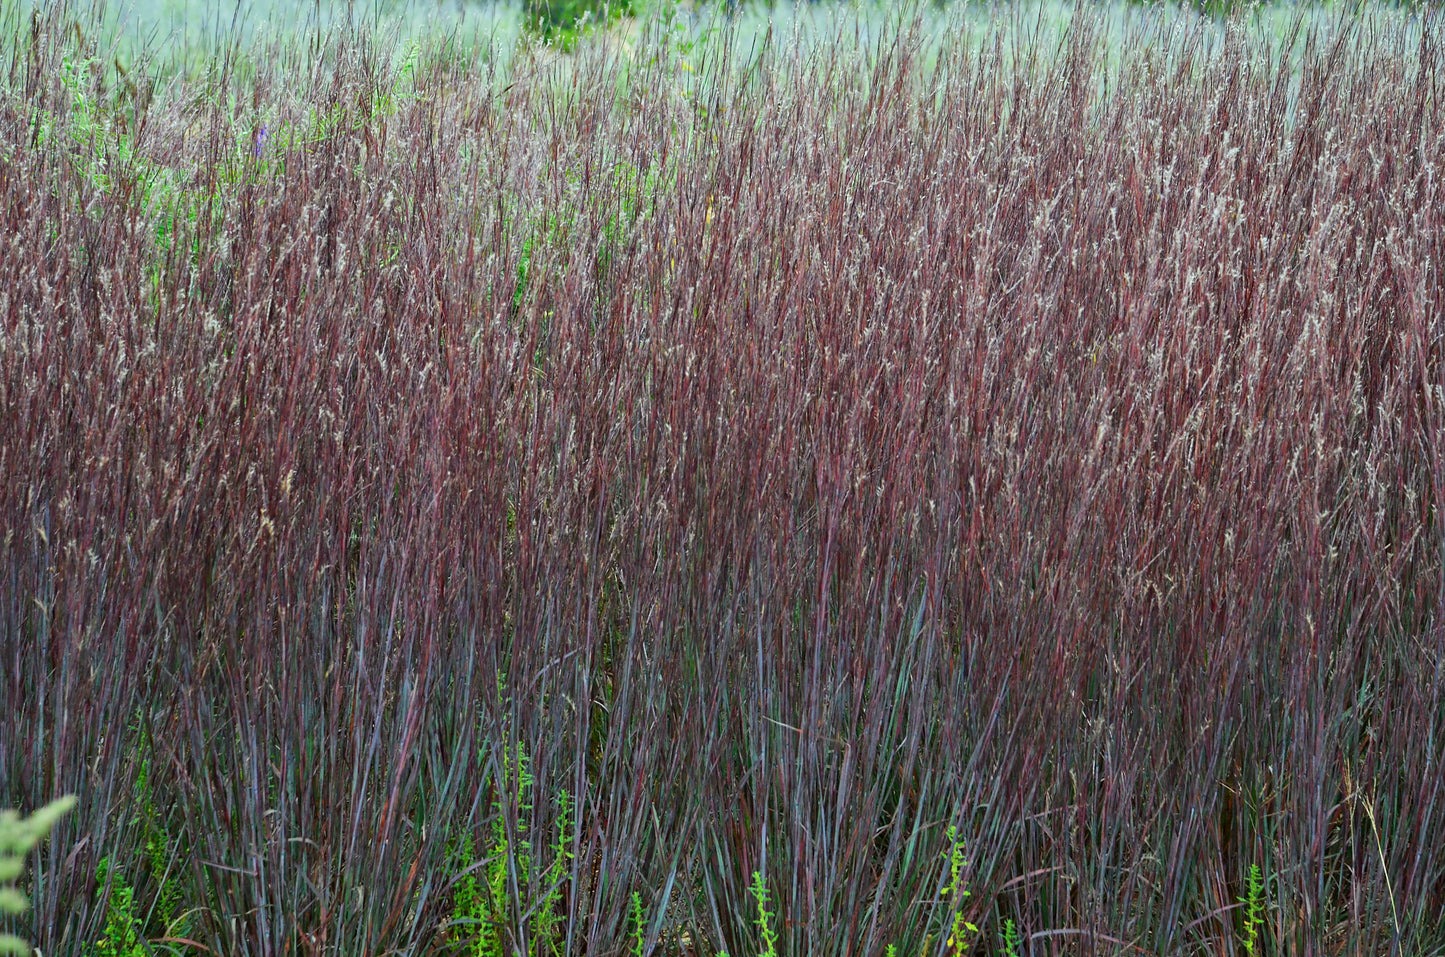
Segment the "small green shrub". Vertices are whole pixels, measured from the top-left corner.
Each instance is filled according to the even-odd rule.
[[[106,908],[106,920],[101,939],[94,943],[92,954],[96,957],[146,957],[146,950],[141,942],[143,937],[141,922],[135,912],[134,890],[124,879],[108,858],[102,858],[98,866],[96,879],[103,891],[108,886],[109,890]]]
[[[519,746],[517,756],[513,758],[510,747],[504,750],[502,779],[493,802],[494,821],[492,838],[485,864],[481,869],[484,876],[480,881],[474,871],[478,863],[471,834],[463,837],[458,861],[469,873],[458,882],[453,899],[453,921],[460,925],[454,936],[454,942],[467,942],[466,953],[473,957],[502,957],[504,950],[503,924],[506,912],[508,861],[515,854],[520,880],[524,880],[530,868],[530,843],[519,838],[525,832],[521,813],[528,809],[527,795],[531,782],[524,753]],[[506,832],[502,804],[505,795],[515,788],[519,803],[517,848],[513,848]]]
[[[452,932],[453,943],[469,942],[465,952],[470,957],[492,957],[500,952],[500,942],[496,939],[488,891],[483,888],[475,873],[469,870],[477,865],[472,837],[468,834],[463,837],[457,856],[458,864],[469,872],[459,879],[453,892],[452,922],[459,927]],[[488,878],[493,868],[488,866]]]
[[[189,916],[181,911],[181,888],[173,872],[173,865],[178,853],[177,843],[168,832],[155,800],[151,776],[151,751],[148,731],[138,721],[134,729],[138,736],[137,749],[140,756],[135,791],[141,814],[142,842],[146,859],[156,886],[156,910],[166,931],[166,936],[187,936]]]
[[[76,799],[73,795],[52,802],[26,818],[21,818],[15,810],[0,810],[0,914],[19,915],[28,909],[28,900],[15,885],[23,871],[25,857],[36,844],[47,836],[58,819],[74,807]],[[31,952],[30,944],[18,937],[10,934],[0,934],[0,955],[23,957]]]
[[[542,903],[538,910],[534,923],[538,942],[547,948],[548,953],[556,953],[561,936],[561,923],[560,908],[563,884],[569,873],[568,864],[574,857],[568,837],[571,820],[571,799],[567,790],[559,790],[556,798],[557,812],[556,837],[551,849],[551,860],[544,878],[544,894]]]

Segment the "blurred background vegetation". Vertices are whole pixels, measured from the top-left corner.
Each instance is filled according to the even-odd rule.
[[[596,29],[659,21],[704,36],[724,18],[743,42],[770,29],[827,35],[827,25],[858,12],[880,24],[915,10],[942,26],[962,20],[981,23],[999,8],[1037,21],[1038,27],[1063,29],[1076,5],[1075,0],[798,0],[422,0],[239,0],[218,3],[211,0],[91,0],[96,13],[89,22],[105,21],[113,35],[96,39],[137,58],[142,50],[154,62],[172,68],[182,64],[202,70],[218,50],[268,36],[281,40],[360,23],[403,45],[420,40],[445,40],[451,47],[506,59],[520,41],[549,43],[568,50],[581,34]],[[1222,24],[1227,17],[1242,17],[1284,36],[1296,17],[1327,19],[1360,7],[1363,0],[1084,0],[1083,5],[1102,12],[1120,38],[1141,19],[1194,14]],[[45,0],[0,0],[0,21],[15,29]],[[1384,5],[1426,9],[1440,4],[1400,0]]]

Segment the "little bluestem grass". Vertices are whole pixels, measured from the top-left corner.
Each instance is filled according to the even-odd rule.
[[[699,952],[831,955],[996,950],[992,915],[1103,950],[1430,953],[1445,947],[1445,803],[1440,800],[1445,461],[1439,290],[1445,286],[1445,98],[1439,95],[1442,18],[1432,11],[1340,10],[1281,35],[1152,9],[1116,29],[1105,10],[1078,7],[1058,31],[1013,14],[799,9],[751,38],[677,18],[556,43],[459,50],[451,37],[394,43],[359,19],[264,42],[222,32],[173,74],[140,57],[121,70],[85,10],[64,1],[0,13],[0,661],[0,803],[33,808],[55,792],[83,795],[72,825],[90,839],[35,858],[33,936],[46,954],[84,954],[117,910],[94,879],[101,861],[152,939],[185,914],[187,939],[226,957],[511,948],[533,957],[627,952],[635,944],[634,891],[661,939],[684,925]],[[1268,869],[1259,925],[1236,902],[1250,860]]]

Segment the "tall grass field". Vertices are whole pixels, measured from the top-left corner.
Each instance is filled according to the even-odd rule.
[[[0,0],[0,807],[3,946],[51,957],[800,957],[1445,955],[1445,16],[1438,6],[759,5],[649,0],[614,5],[157,4]]]

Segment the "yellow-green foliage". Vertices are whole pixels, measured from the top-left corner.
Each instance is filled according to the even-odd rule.
[[[143,935],[140,921],[135,913],[134,891],[106,857],[99,862],[96,878],[102,890],[109,884],[109,891],[106,909],[106,920],[101,939],[95,942],[92,953],[96,957],[145,957],[146,951],[141,941]]]
[[[950,935],[947,940],[948,953],[961,955],[968,947],[966,934],[978,934],[978,928],[963,918],[963,901],[972,895],[963,885],[962,875],[969,862],[963,858],[963,843],[958,839],[956,826],[950,825],[948,832],[950,847],[948,853],[950,869],[950,880],[942,892],[951,898],[953,915]]]
[[[754,871],[751,890],[757,902],[757,924],[764,948],[762,957],[777,957],[776,943],[778,935],[771,922],[775,914],[766,908],[769,894],[766,884],[760,871]]]
[[[633,957],[643,957],[645,942],[644,922],[640,892],[634,891],[631,896],[632,919],[634,928],[633,937]]]
[[[39,841],[46,837],[57,820],[75,806],[76,800],[72,795],[50,803],[24,819],[14,810],[0,810],[0,914],[17,915],[28,909],[28,899],[14,886],[23,871],[24,858]],[[0,955],[14,955],[24,957],[30,953],[30,944],[13,935],[0,933]]]
[[[574,857],[568,835],[571,822],[571,800],[567,790],[559,790],[557,797],[557,813],[556,836],[552,849],[551,859],[544,881],[544,899],[535,919],[536,940],[550,954],[556,953],[561,934],[561,916],[558,911],[561,900],[561,888],[569,873],[569,863]]]
[[[501,957],[506,952],[504,944],[509,882],[509,861],[515,861],[518,889],[529,887],[534,867],[532,842],[526,837],[533,781],[525,751],[519,744],[514,751],[509,745],[503,750],[502,773],[494,802],[492,840],[480,880],[473,869],[477,863],[472,836],[464,835],[456,858],[459,865],[470,872],[458,881],[453,894],[453,943],[465,943],[468,957]],[[547,957],[558,953],[562,918],[557,909],[561,899],[561,887],[568,874],[568,863],[573,856],[568,839],[572,798],[563,789],[557,793],[557,835],[542,883],[542,899],[534,912],[528,957]],[[503,800],[514,795],[517,805],[515,841],[509,839],[505,825]]]
[[[1019,957],[1021,943],[1020,934],[1017,927],[1012,919],[1006,919],[1002,936],[1002,941],[1006,957]]]
[[[473,957],[490,957],[494,949],[495,940],[491,910],[487,894],[483,890],[476,874],[472,871],[459,879],[453,892],[453,921],[460,926],[453,932],[453,942],[471,941],[466,952]],[[475,851],[471,834],[466,834],[463,839],[458,856],[460,864],[467,868],[475,866]]]
[[[1246,954],[1255,955],[1258,944],[1258,927],[1264,920],[1262,915],[1264,907],[1264,882],[1259,864],[1252,864],[1248,873],[1246,897],[1240,901],[1246,908],[1244,923],[1245,934],[1243,944]]]

